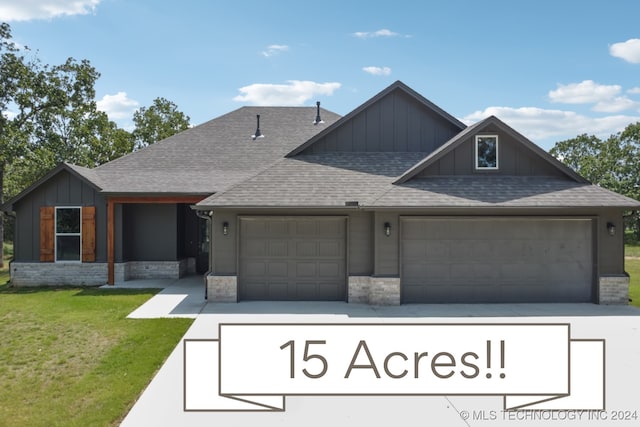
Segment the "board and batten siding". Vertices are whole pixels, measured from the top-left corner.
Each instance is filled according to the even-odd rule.
[[[493,175],[526,176],[564,176],[559,170],[519,143],[510,135],[504,132],[489,128],[484,130],[476,135],[489,134],[498,136],[498,147],[499,169],[490,171],[475,171],[475,136],[471,136],[460,145],[435,162],[418,175],[419,177],[461,175],[471,175],[475,173],[489,173]]]
[[[14,207],[16,213],[15,234],[14,238],[16,242],[15,247],[14,260],[20,262],[39,262],[41,245],[40,232],[40,208],[44,206],[56,207],[71,206],[95,206],[95,262],[106,262],[106,200],[93,187],[66,171],[62,171],[45,183],[20,200]]]
[[[328,134],[303,151],[307,154],[330,152],[421,152],[428,153],[433,151],[460,131],[458,127],[405,93],[396,90],[379,101],[371,105],[351,119],[344,122],[335,131]]]

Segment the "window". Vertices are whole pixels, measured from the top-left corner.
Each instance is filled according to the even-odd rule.
[[[478,135],[475,139],[476,145],[475,143],[476,170],[498,170],[498,135]]]
[[[55,214],[55,261],[81,261],[81,223],[81,207],[56,207]]]

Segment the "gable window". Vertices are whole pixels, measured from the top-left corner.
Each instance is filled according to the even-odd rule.
[[[498,170],[498,135],[477,135],[475,138],[475,166],[476,170]]]
[[[81,231],[82,226],[81,215],[81,207],[56,207],[55,216],[55,261],[81,261]]]

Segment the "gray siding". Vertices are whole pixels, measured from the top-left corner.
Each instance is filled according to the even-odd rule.
[[[17,216],[15,234],[15,260],[22,262],[38,262],[40,257],[40,206],[96,206],[96,262],[106,262],[106,200],[89,185],[68,172],[64,170],[43,184],[17,203],[14,207]]]
[[[564,176],[559,170],[519,143],[509,134],[490,127],[484,129],[480,134],[493,134],[498,135],[499,144],[498,153],[499,170],[493,171],[475,171],[475,134],[469,138],[456,148],[428,167],[417,176],[425,177],[439,175],[469,175],[477,173],[517,176]]]
[[[177,243],[178,231],[177,223],[178,211],[176,204],[132,204],[124,206],[126,214],[124,219],[125,227],[125,255],[127,261],[172,261],[178,259]]]
[[[303,153],[342,152],[432,152],[460,131],[456,126],[402,91],[394,91],[378,102],[373,104],[332,132],[328,134],[303,151]]]

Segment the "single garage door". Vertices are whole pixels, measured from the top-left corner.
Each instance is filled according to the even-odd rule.
[[[346,301],[346,217],[240,217],[239,281],[239,299],[246,300]]]
[[[472,219],[440,218],[436,219],[416,218],[402,218],[401,265],[402,301],[406,303],[530,302],[592,302],[593,295],[592,221],[587,219],[516,219],[498,218]]]

